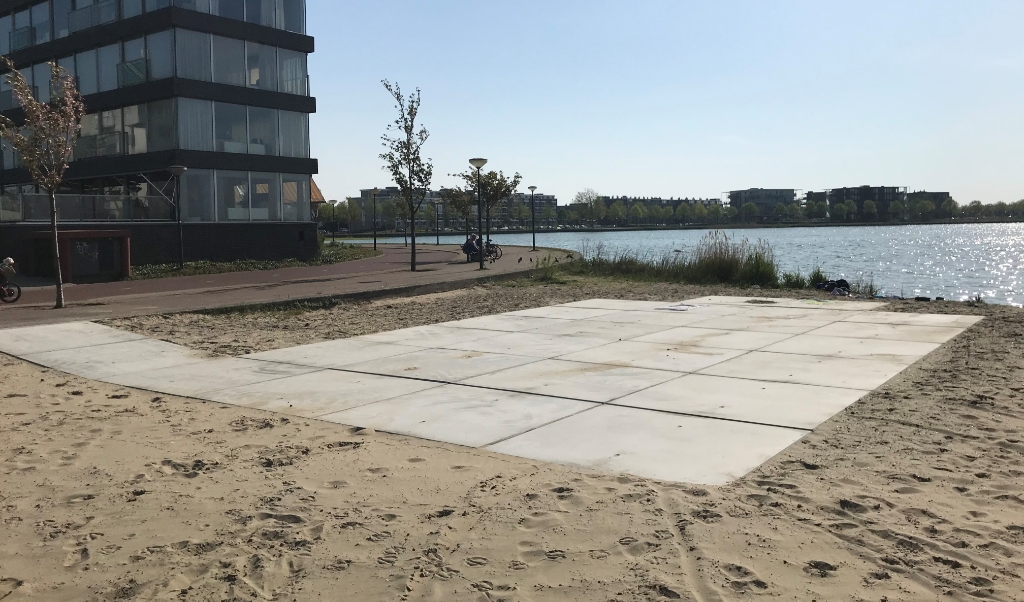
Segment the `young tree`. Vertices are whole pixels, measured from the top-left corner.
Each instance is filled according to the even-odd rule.
[[[741,212],[745,221],[749,221],[754,218],[758,215],[758,210],[756,205],[752,202],[748,202],[741,207]]]
[[[423,208],[423,219],[425,223],[426,232],[434,229],[436,224],[437,214],[435,206],[432,203]]]
[[[786,205],[782,203],[778,203],[773,209],[773,215],[776,220],[780,220],[784,219],[788,217],[788,210]]]
[[[479,180],[479,191],[486,222],[486,240],[490,241],[490,231],[491,217],[493,210],[499,206],[503,200],[513,197],[521,181],[521,175],[516,173],[511,177],[507,177],[500,171],[490,171],[488,172],[481,172]],[[473,189],[475,195],[478,185],[478,179],[476,170],[470,169],[455,176],[463,179],[466,183],[467,190]]]
[[[830,211],[830,218],[834,221],[841,221],[845,220],[848,212],[848,206],[844,203],[840,202],[833,205]]]
[[[707,209],[708,215],[710,219],[714,220],[715,223],[719,223],[723,214],[723,210],[722,206],[717,204],[713,204]]]
[[[946,218],[953,218],[957,214],[958,208],[956,201],[951,198],[945,201],[941,206],[942,216]]]
[[[678,205],[675,211],[675,216],[678,221],[682,224],[686,224],[688,221],[691,214],[691,210],[689,205],[687,202],[683,202]]]
[[[892,202],[889,207],[889,214],[890,220],[902,220],[904,217],[905,207],[902,202],[897,200]]]
[[[18,154],[23,165],[37,184],[48,193],[50,203],[51,239],[54,275],[56,284],[55,309],[65,307],[58,237],[56,196],[73,153],[75,143],[81,128],[80,122],[85,112],[85,107],[73,78],[54,62],[48,63],[50,70],[50,103],[42,103],[35,99],[32,89],[8,57],[0,57],[0,63],[9,70],[6,81],[24,112],[24,124],[18,125],[0,114],[0,138],[5,139]]]
[[[621,200],[617,200],[608,207],[607,213],[607,217],[617,224],[621,224],[625,220],[627,212],[624,202]]]
[[[875,202],[870,200],[866,200],[863,204],[862,209],[862,216],[865,220],[870,221],[874,221],[878,215],[877,206]]]
[[[544,226],[550,228],[553,222],[557,220],[557,211],[550,206],[545,206],[541,212],[541,219],[543,220]]]
[[[590,219],[594,222],[598,221],[604,218],[606,214],[606,208],[598,193],[594,189],[587,188],[575,195],[573,202],[575,204],[585,205]]]
[[[634,219],[634,224],[638,225],[641,219],[643,219],[646,215],[646,211],[642,203],[637,202],[629,208],[629,216]]]
[[[424,161],[422,157],[422,148],[429,137],[429,131],[416,123],[421,103],[420,92],[418,87],[413,95],[404,96],[399,86],[383,79],[382,84],[395,100],[399,115],[382,138],[386,151],[379,156],[386,164],[384,169],[389,171],[401,194],[403,209],[413,224],[411,239],[412,243],[410,261],[412,271],[416,271],[416,244],[415,225],[417,214],[423,203],[430,186],[433,168],[429,159]]]
[[[349,229],[352,230],[363,225],[363,212],[360,206],[358,199],[352,198],[347,198],[347,220]]]
[[[699,203],[695,203],[692,209],[692,214],[695,221],[700,222],[704,222],[708,215],[706,207],[701,203],[697,202]]]
[[[467,239],[470,229],[470,220],[472,213],[473,202],[469,193],[458,188],[442,188],[440,192],[441,200],[452,213],[462,218],[464,223]],[[449,214],[446,210],[446,216]]]

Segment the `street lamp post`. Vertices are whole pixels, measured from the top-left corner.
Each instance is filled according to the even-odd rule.
[[[531,193],[531,208],[532,230],[532,250],[535,251],[537,250],[536,245],[536,221],[535,196],[535,190],[538,188],[535,186],[529,186],[528,188]]]
[[[482,218],[482,202],[481,179],[481,168],[486,165],[487,160],[482,158],[474,158],[469,161],[472,167],[476,169],[477,173],[478,226],[478,236],[482,236],[483,227]],[[479,261],[479,266],[481,270],[485,269],[484,264],[484,259],[485,243],[481,238],[480,242]]]
[[[435,227],[436,245],[438,246],[440,245],[439,238],[439,220],[438,205],[435,201],[434,205],[435,215]]]
[[[379,191],[377,188],[371,190],[372,219],[373,235],[373,247],[376,252],[377,249],[377,226],[376,207],[376,203],[375,198]]]
[[[187,171],[187,167],[180,165],[172,165],[167,169],[171,176],[175,178],[175,209],[179,238],[179,269],[184,270],[184,256],[183,233],[180,188],[180,177]]]

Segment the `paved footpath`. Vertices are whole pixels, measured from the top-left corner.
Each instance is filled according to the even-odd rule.
[[[86,285],[67,285],[65,289],[66,309],[52,310],[54,287],[27,288],[18,304],[0,307],[0,329],[45,324],[175,312],[341,295],[350,295],[433,286],[454,286],[486,278],[529,271],[540,257],[565,253],[546,250],[531,251],[525,247],[506,247],[503,258],[480,272],[478,264],[467,263],[460,249],[452,245],[417,246],[418,272],[409,272],[409,249],[403,245],[378,245],[383,255],[373,258],[321,266],[117,282]]]

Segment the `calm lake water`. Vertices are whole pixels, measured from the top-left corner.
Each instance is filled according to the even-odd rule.
[[[884,295],[943,297],[947,299],[965,300],[980,294],[989,302],[1021,306],[1024,301],[1024,223],[856,227],[815,227],[739,230],[728,230],[729,236],[737,240],[765,240],[771,243],[782,269],[807,274],[818,264],[833,278],[872,280]],[[626,250],[655,254],[685,251],[696,243],[708,230],[578,233],[568,232],[538,233],[538,245],[581,251],[602,244],[607,252]],[[495,233],[491,237],[501,245],[530,245],[530,234]],[[459,245],[465,240],[460,236],[441,236],[442,244]],[[421,236],[419,243],[434,244],[434,236]],[[388,242],[401,242],[402,238],[387,238]]]

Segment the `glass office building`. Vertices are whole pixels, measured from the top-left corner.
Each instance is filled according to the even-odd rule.
[[[0,52],[9,56],[43,102],[50,98],[48,61],[55,61],[74,76],[88,109],[58,204],[62,227],[130,227],[134,263],[168,259],[158,246],[167,237],[153,233],[176,224],[174,182],[166,168],[178,164],[189,168],[181,181],[181,218],[191,245],[189,259],[250,258],[309,254],[308,243],[316,238],[310,211],[310,181],[318,166],[309,149],[309,115],[315,112],[315,99],[310,96],[307,57],[314,49],[313,39],[306,35],[305,0],[0,0]],[[10,147],[3,145],[0,154],[0,230],[49,218],[44,199]],[[0,84],[0,111],[16,119],[20,110],[4,77]],[[271,244],[280,235],[282,245]]]

